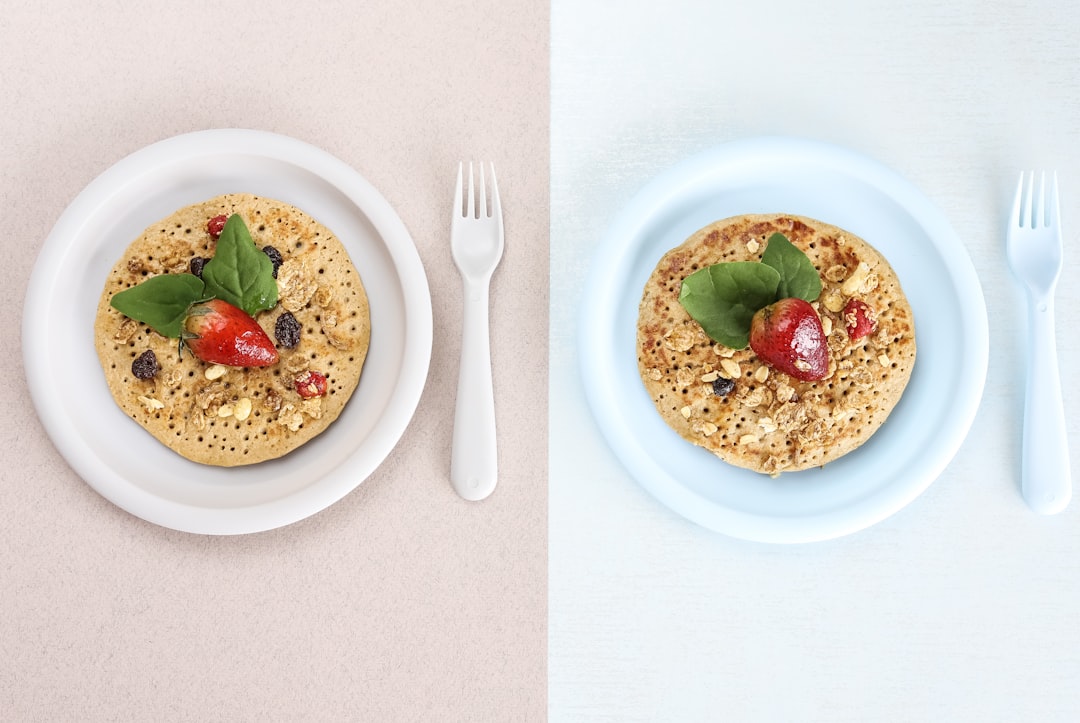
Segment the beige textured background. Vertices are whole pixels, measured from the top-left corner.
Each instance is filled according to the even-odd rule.
[[[546,706],[546,594],[549,23],[546,2],[329,2],[306,8],[282,0],[149,3],[144,11],[55,0],[6,4],[0,27],[0,233],[5,283],[0,285],[6,400],[0,447],[0,720],[540,720]],[[415,239],[431,285],[435,327],[430,376],[414,421],[386,463],[353,493],[324,512],[280,530],[240,537],[205,537],[170,531],[132,517],[103,500],[65,465],[32,410],[23,374],[19,335],[26,284],[41,244],[61,212],[88,182],[129,152],[178,133],[217,127],[247,127],[283,133],[321,147],[352,165],[389,199]],[[448,249],[448,214],[456,162],[470,158],[496,161],[505,209],[508,248],[492,284],[492,333],[502,472],[499,490],[483,504],[465,504],[452,493],[447,476],[460,332],[460,283]]]

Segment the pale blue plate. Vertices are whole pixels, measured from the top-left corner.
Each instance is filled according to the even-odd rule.
[[[848,534],[880,521],[910,503],[940,475],[965,439],[982,396],[988,361],[988,325],[983,294],[967,251],[943,215],[911,184],[885,166],[849,150],[813,141],[767,137],[730,143],[697,155],[659,175],[636,195],[614,221],[596,253],[583,294],[579,336],[579,358],[588,402],[608,443],[637,482],[669,509],[707,528],[742,539],[779,543],[816,541]],[[639,378],[635,353],[637,312],[644,284],[661,256],[706,224],[734,215],[776,212],[804,215],[841,227],[871,242],[892,263],[914,311],[918,357],[905,394],[881,429],[864,446],[823,468],[785,474],[776,479],[733,467],[679,437],[660,417]]]

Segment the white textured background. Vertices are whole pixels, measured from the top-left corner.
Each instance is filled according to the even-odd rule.
[[[1023,306],[1004,258],[1004,226],[1020,169],[1057,168],[1062,183],[1067,265],[1058,288],[1058,339],[1073,465],[1080,468],[1080,345],[1072,331],[1080,325],[1080,45],[1080,6],[1067,0],[910,2],[848,0],[735,2],[605,3],[598,0],[554,0],[552,14],[552,158],[549,591],[549,713],[552,721],[869,721],[1074,721],[1080,719],[1080,501],[1052,519],[1030,513],[1018,492],[1018,461],[1024,363]],[[764,134],[796,135],[842,144],[885,163],[913,182],[944,212],[967,248],[983,286],[988,308],[991,350],[985,396],[969,437],[946,472],[914,503],[878,525],[844,539],[786,548],[742,542],[704,530],[668,512],[643,491],[606,446],[583,398],[574,345],[581,290],[596,245],[617,212],[651,177],[699,151],[732,139]]]

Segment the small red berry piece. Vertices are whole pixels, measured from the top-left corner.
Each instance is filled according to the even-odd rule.
[[[209,219],[207,226],[207,230],[212,239],[216,241],[220,236],[223,230],[227,220],[227,215],[219,215]]]
[[[876,329],[877,325],[876,313],[866,303],[859,299],[853,298],[846,303],[842,313],[843,318],[849,338],[854,341],[873,333]]]
[[[235,367],[266,367],[278,362],[278,353],[273,342],[254,319],[241,309],[220,299],[213,299],[192,306],[185,321],[185,330],[181,337],[183,342],[197,358],[209,363]]]
[[[750,346],[758,357],[773,367],[799,380],[810,381],[823,379],[828,373],[828,349],[823,329],[817,313],[809,303],[799,298],[785,298],[759,310],[752,316],[750,335]]]
[[[307,399],[324,396],[327,391],[327,379],[322,373],[310,370],[302,373],[294,379],[294,385],[297,392],[302,398]]]

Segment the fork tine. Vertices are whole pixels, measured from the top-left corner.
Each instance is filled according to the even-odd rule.
[[[454,202],[455,214],[456,217],[461,217],[463,214],[463,163],[459,161],[459,167],[457,177]]]
[[[1039,180],[1036,203],[1033,207],[1033,217],[1032,228],[1045,227],[1049,224],[1046,194],[1046,173],[1044,171],[1039,173]]]
[[[491,197],[492,211],[490,215],[498,219],[501,225],[502,213],[496,178],[494,163],[490,162],[491,184]]]
[[[1023,176],[1024,182],[1024,197],[1020,219],[1020,226],[1023,228],[1034,228],[1033,221],[1034,216],[1032,202],[1034,179],[1034,172],[1032,171]]]
[[[1040,173],[1040,181],[1038,195],[1038,204],[1037,208],[1039,213],[1037,224],[1044,227],[1052,227],[1056,221],[1057,188],[1055,171],[1050,176],[1049,188],[1047,181],[1047,175],[1045,171]]]
[[[475,218],[475,212],[476,208],[475,203],[474,176],[473,163],[470,161],[469,170],[468,189],[467,212],[467,217],[471,218]]]
[[[1024,215],[1023,196],[1025,182],[1025,173],[1021,171],[1014,196],[1010,221],[1011,224],[1016,227],[1022,227]]]
[[[476,218],[487,218],[487,180],[484,170],[484,162],[477,163],[480,168],[480,192],[476,197]]]

